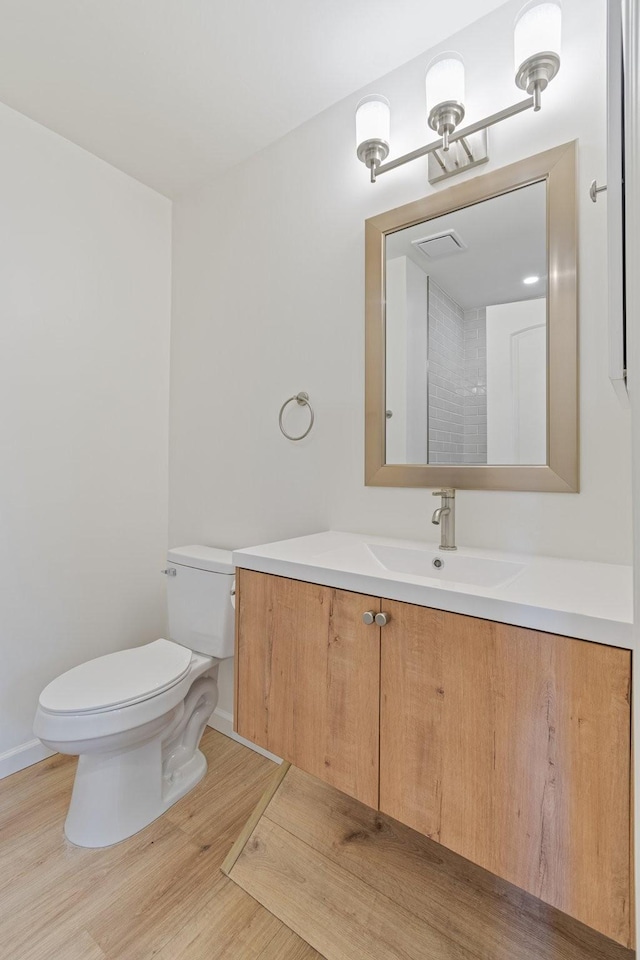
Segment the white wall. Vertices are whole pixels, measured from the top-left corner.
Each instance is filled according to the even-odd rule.
[[[428,186],[425,160],[386,174],[373,186],[355,156],[354,108],[362,92],[378,91],[391,99],[393,156],[425,143],[424,76],[427,64],[436,50],[456,48],[466,60],[469,123],[522,97],[513,82],[512,27],[521,0],[514,0],[435,49],[323,113],[249,161],[176,204],[174,215],[174,288],[170,492],[170,541],[175,544],[197,541],[225,546],[252,544],[332,527],[425,539],[439,535],[430,522],[432,491],[375,488],[363,486],[364,276],[364,218],[448,186]],[[581,493],[577,495],[461,491],[457,500],[459,543],[613,562],[630,562],[629,423],[607,380],[606,280],[606,201],[593,205],[586,194],[592,177],[605,182],[605,4],[599,0],[564,0],[563,55],[561,71],[543,98],[543,111],[519,116],[490,131],[490,170],[574,138],[579,138],[580,255]],[[307,441],[291,445],[278,432],[277,415],[282,400],[299,390],[308,390],[317,415],[316,426]],[[228,687],[221,702],[231,708]],[[616,497],[609,495],[615,477]]]
[[[624,9],[626,39],[625,46],[626,77],[625,82],[626,101],[625,134],[626,147],[625,166],[626,244],[625,254],[628,262],[636,267],[640,260],[640,2],[633,0]],[[640,272],[636,269],[626,270],[626,296],[628,348],[629,388],[632,410],[633,503],[634,557],[634,667],[640,642],[640,331],[638,321],[640,314]],[[635,773],[634,802],[634,835],[635,904],[636,928],[640,914],[640,698],[637,693],[637,681],[634,677],[634,694],[632,698],[633,724],[633,765]]]
[[[65,140],[4,106],[0,106],[0,415],[0,645],[0,776],[42,756],[33,742],[32,723],[40,689],[60,672],[95,656],[157,638],[165,629],[164,579],[160,574],[166,548],[168,371],[170,306],[171,205],[166,199]]]
[[[408,353],[407,345],[408,309],[407,257],[403,256],[387,260],[385,268],[386,291],[386,374],[385,378],[386,396],[385,402],[386,408],[392,412],[392,418],[386,422],[386,454],[388,463],[407,463],[407,375]]]
[[[406,449],[407,455],[404,462],[425,463],[428,456],[428,381],[427,370],[428,348],[428,279],[427,274],[406,257],[406,301],[407,319],[406,342],[405,348],[407,373],[406,388],[406,406],[413,412],[406,424]]]

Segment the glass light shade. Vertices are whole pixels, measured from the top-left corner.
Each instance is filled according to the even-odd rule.
[[[514,37],[514,50],[516,72],[524,62],[533,56],[545,52],[551,52],[560,56],[561,50],[561,8],[559,4],[554,2],[545,2],[527,6],[521,11],[515,24]]]
[[[385,97],[378,95],[370,95],[361,100],[356,110],[356,146],[371,140],[381,140],[389,145],[390,133],[390,106],[388,101]]]
[[[448,53],[439,58],[429,66],[426,76],[426,87],[427,115],[431,112],[433,108],[444,102],[452,101],[464,104],[465,92],[465,74],[463,60],[456,54]]]

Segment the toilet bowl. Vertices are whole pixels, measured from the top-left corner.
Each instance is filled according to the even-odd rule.
[[[142,646],[109,654],[79,665],[55,679],[41,692],[33,731],[50,750],[80,756],[65,826],[65,835],[76,846],[106,847],[133,835],[161,815],[200,781],[207,771],[206,759],[197,747],[218,698],[217,676],[219,661],[233,654],[233,571],[230,552],[207,547],[191,546],[169,551],[168,586],[169,624],[171,639],[159,639]]]

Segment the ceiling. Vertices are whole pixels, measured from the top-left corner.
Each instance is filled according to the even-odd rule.
[[[414,57],[499,6],[502,0],[346,0],[111,0],[0,0],[0,100],[161,192],[172,197],[248,157],[339,100]]]
[[[483,306],[540,298],[547,294],[546,184],[539,182],[396,232],[386,238],[386,259],[406,256],[414,262],[465,310]],[[447,231],[454,229],[465,245],[463,250],[432,261],[415,247],[415,241]],[[539,281],[529,285],[523,284],[524,277],[539,276]]]

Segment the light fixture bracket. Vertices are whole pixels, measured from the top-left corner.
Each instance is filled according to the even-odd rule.
[[[488,129],[483,129],[453,142],[449,151],[445,153],[440,149],[434,150],[428,154],[428,177],[429,183],[434,184],[485,163],[489,160],[488,147]]]

